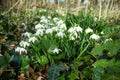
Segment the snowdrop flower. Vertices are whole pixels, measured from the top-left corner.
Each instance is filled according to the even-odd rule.
[[[42,29],[38,29],[35,34],[36,35],[38,35],[43,36],[44,32],[44,30]]]
[[[78,36],[77,32],[73,32],[75,33],[71,33],[69,37],[71,39],[69,40],[74,40],[78,38]]]
[[[81,32],[81,34],[83,29],[79,26],[76,27],[74,27],[75,31],[77,32]]]
[[[70,33],[74,33],[75,31],[74,27],[72,27],[67,31]]]
[[[28,46],[30,46],[30,44],[29,43],[25,41],[22,41],[18,44],[20,44],[20,46],[24,47],[24,48]]]
[[[43,16],[42,15],[41,20],[46,19],[46,18],[47,17]]]
[[[51,52],[59,54],[60,50],[61,51],[63,50],[56,48]]]
[[[49,21],[50,20],[44,19],[43,19],[39,22],[46,23],[46,25]]]
[[[31,37],[31,39],[30,37],[28,41],[33,43],[38,39],[35,37]]]
[[[92,34],[90,37],[90,39],[99,40],[100,38],[100,36],[95,34]]]
[[[71,35],[70,40],[75,40],[76,39],[73,35],[72,37]]]
[[[65,35],[65,33],[61,32],[59,32],[55,35],[58,37],[63,38]]]
[[[112,41],[112,38],[108,38],[110,39],[106,39],[105,42],[105,43],[109,41]]]
[[[23,48],[19,47],[18,46],[15,50],[15,51],[20,53],[21,54],[23,52],[27,53],[27,50]]]
[[[46,32],[46,34],[52,34],[53,33],[53,29],[47,29]]]
[[[39,29],[44,28],[44,26],[40,24],[36,24],[38,25],[35,25],[35,29]]]
[[[53,18],[54,23],[55,22],[59,21],[59,19],[55,17],[56,18]]]
[[[51,19],[51,16],[48,16],[48,19]]]
[[[21,24],[24,26],[27,24],[23,23]]]
[[[32,33],[26,32],[21,35],[29,38],[31,35],[31,34]]]
[[[65,24],[61,24],[59,27],[61,31],[63,31],[67,30],[67,28]]]
[[[91,28],[87,28],[85,31],[86,34],[93,32],[93,31]]]
[[[63,12],[62,16],[66,16],[65,12],[64,14]]]
[[[59,26],[64,23],[63,20],[59,20],[57,23],[58,27]]]
[[[103,30],[100,34],[104,34]]]
[[[83,33],[82,32],[83,29],[79,26],[75,27],[72,27],[67,31],[71,33],[79,32]]]
[[[96,16],[94,19],[94,21],[97,21],[98,20]]]
[[[53,32],[54,31],[58,31],[59,29],[56,27],[52,27]]]

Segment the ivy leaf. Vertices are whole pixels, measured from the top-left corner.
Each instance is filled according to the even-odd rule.
[[[60,72],[65,70],[64,66],[61,64],[53,64],[49,67],[48,72],[48,76],[49,80],[56,80],[56,78],[60,76]]]
[[[95,67],[97,68],[93,68],[93,80],[101,80],[101,76],[104,75],[104,68],[100,67]]]

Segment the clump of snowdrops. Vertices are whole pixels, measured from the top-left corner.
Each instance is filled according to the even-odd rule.
[[[65,20],[60,19],[62,18],[47,16],[41,16],[40,19],[39,23],[34,26],[30,26],[35,28],[34,29],[35,32],[26,32],[21,35],[21,36],[25,38],[19,43],[19,47],[18,47],[14,50],[20,54],[26,53],[26,54],[30,55],[30,59],[36,63],[38,63],[42,66],[44,66],[49,63],[51,64],[55,62],[56,60],[56,57],[58,57],[57,59],[65,59],[67,60],[75,58],[75,59],[79,59],[83,54],[87,53],[89,48],[99,42],[101,37],[98,34],[94,33],[95,31],[89,27],[88,27],[85,29],[83,29],[79,24],[75,24],[71,27],[67,26],[66,27]]]

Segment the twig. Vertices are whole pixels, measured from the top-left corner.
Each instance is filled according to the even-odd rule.
[[[21,0],[18,0],[7,12],[3,13],[3,15],[5,15],[9,13],[13,8],[17,6],[20,1]]]
[[[99,21],[101,19],[102,11],[102,0],[100,0],[100,5],[99,16]]]

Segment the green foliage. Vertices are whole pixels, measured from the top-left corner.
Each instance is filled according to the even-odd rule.
[[[38,61],[42,67],[43,66],[44,66],[49,63],[48,58],[46,56],[42,55],[41,55],[39,60]]]
[[[99,45],[92,49],[91,53],[90,54],[95,56],[96,55],[100,55],[98,56],[102,55],[103,55],[103,54],[106,49],[106,51],[111,53],[108,53],[112,56],[116,55],[119,51],[120,53],[120,40],[116,40],[114,41],[108,41],[103,44]]]
[[[66,25],[70,27],[74,25],[75,24],[79,24],[79,26],[80,26],[84,29],[90,27],[91,28],[98,33],[99,32],[103,31],[106,25],[107,28],[108,24],[107,23],[101,20],[102,21],[98,21],[97,17],[91,16],[88,14],[86,15],[82,12],[80,12],[79,15],[76,16],[70,13],[67,15],[66,20]],[[95,19],[96,19],[96,20],[95,21]]]
[[[94,68],[93,68],[93,78],[94,80],[103,80],[104,79],[107,78],[106,76],[103,75],[110,75],[113,76],[113,79],[114,79],[114,76],[116,79],[115,80],[117,80],[118,76],[114,75],[114,74],[119,74],[120,72],[119,69],[120,69],[120,61],[115,61],[113,58],[112,60],[106,60],[106,59],[99,60],[95,62],[95,63],[93,64]],[[107,80],[112,80],[112,77],[107,79]],[[116,77],[115,76],[116,76]]]
[[[79,72],[77,71],[73,71],[75,72],[71,72],[69,76],[68,75],[69,80],[74,80],[79,79]]]
[[[6,53],[2,56],[0,56],[0,62],[1,66],[0,69],[3,70],[9,68],[10,68],[10,62],[13,60],[14,56],[11,56],[7,53]]]
[[[116,27],[109,27],[107,26],[112,26],[111,24],[107,24],[104,20],[100,21],[95,17],[88,14],[83,14],[85,13],[81,12],[76,16],[71,13],[69,13],[65,16],[63,16],[59,15],[56,11],[52,10],[40,10],[36,8],[32,8],[34,9],[29,9],[25,11],[20,11],[22,12],[18,13],[13,12],[10,16],[6,16],[9,18],[3,18],[0,16],[0,28],[1,34],[5,35],[6,33],[15,34],[17,35],[15,39],[19,41],[19,40],[23,40],[26,41],[30,43],[30,46],[26,48],[28,55],[20,55],[15,53],[15,52],[11,54],[6,53],[1,57],[0,58],[0,67],[1,69],[5,69],[9,67],[11,62],[19,67],[21,72],[26,72],[31,64],[35,69],[36,64],[43,68],[49,70],[44,70],[49,72],[48,73],[48,79],[51,80],[119,80],[119,76],[118,75],[120,72],[120,63],[119,59],[120,55],[119,56],[120,50],[120,35],[119,29],[120,29],[119,25]],[[53,34],[48,34],[46,33],[46,29],[50,29],[53,27],[60,27],[61,24],[57,25],[58,23],[54,21],[53,22],[53,18],[57,18],[61,21],[65,22],[65,23],[67,30],[63,31],[65,33],[65,37],[61,38],[56,36],[57,31],[52,33]],[[83,30],[81,34],[79,31],[78,36],[79,38],[72,40],[68,39],[70,38],[68,30],[69,29],[73,27],[78,27],[76,26],[80,26]],[[34,28],[36,24],[40,24],[39,23],[43,25],[44,27],[48,27],[43,29],[44,34],[42,36],[38,35],[40,36],[35,35],[35,31],[39,30]],[[31,37],[35,37],[37,40],[34,42],[29,42],[29,40],[30,39],[25,37],[20,37],[20,34],[27,31],[32,34]],[[97,41],[89,39],[91,34],[99,34],[101,39]],[[93,31],[92,33],[86,34],[85,31],[88,27],[94,30]],[[49,20],[47,23],[41,22],[41,17],[46,17],[45,19]],[[58,48],[59,52],[53,52],[54,48],[55,49]],[[113,39],[108,41],[105,39],[108,39],[110,38]],[[51,15],[50,19],[46,18]],[[100,34],[103,30],[104,34]],[[11,40],[14,39],[12,36]],[[33,64],[30,63],[33,62]],[[48,66],[48,68],[45,67]]]
[[[51,65],[48,70],[48,76],[49,80],[56,80],[56,78],[60,76],[60,72],[65,70],[64,66],[62,65],[64,64],[51,64]]]
[[[104,73],[104,69],[101,67],[97,67],[93,69],[93,80],[101,80],[101,77]]]
[[[22,60],[20,69],[21,73],[23,72],[27,72],[27,71],[29,67],[30,61],[28,57],[29,56],[24,55],[21,57],[21,61]]]

